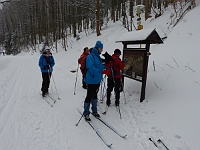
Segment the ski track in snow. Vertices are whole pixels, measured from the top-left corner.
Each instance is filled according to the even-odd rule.
[[[18,61],[16,62],[18,63],[13,62],[13,64],[15,63],[16,66],[13,67],[9,75],[5,81],[4,85],[2,86],[3,92],[6,92],[6,89],[3,88],[7,86],[8,83],[9,85],[11,80],[11,83],[15,83],[11,85],[8,86],[12,86],[12,90],[7,97],[8,98],[5,102],[1,108],[0,115],[1,124],[0,129],[0,134],[1,134],[9,119],[9,118],[13,112],[16,104],[17,104],[18,99],[20,95],[20,84],[24,75],[23,72],[23,66],[22,61]],[[3,94],[2,98],[6,98],[5,94],[4,96]],[[17,59],[19,59],[18,57]]]

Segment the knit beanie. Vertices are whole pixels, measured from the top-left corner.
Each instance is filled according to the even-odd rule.
[[[101,41],[97,41],[95,45],[96,48],[100,48],[103,49],[103,43],[102,45]]]

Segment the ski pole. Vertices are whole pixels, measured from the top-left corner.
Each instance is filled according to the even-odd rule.
[[[103,91],[102,93],[103,90],[102,89],[103,85],[102,84],[103,80],[102,79],[100,90],[101,88],[100,95],[100,102],[103,103]]]
[[[103,103],[104,99],[104,94],[105,82],[106,74],[102,80],[101,85],[101,91],[100,98],[101,96],[100,102]]]
[[[122,81],[122,77],[121,79],[122,89],[124,95],[125,103],[126,105],[127,103],[126,98],[124,90],[124,85]]]
[[[74,91],[74,95],[76,95],[76,92],[75,94],[76,90],[76,86],[78,75],[78,71],[79,65],[78,63],[76,76]]]
[[[116,106],[116,110],[118,107],[119,116],[120,114],[120,119],[122,119],[120,108],[120,106]]]
[[[84,116],[84,112],[83,112],[79,120],[76,124],[77,127],[83,117]],[[78,108],[77,110],[79,111]],[[89,105],[88,106],[89,108]]]
[[[55,87],[57,96],[59,100],[60,100],[56,86],[55,79],[54,81],[53,73],[52,75],[51,73],[52,77]]]

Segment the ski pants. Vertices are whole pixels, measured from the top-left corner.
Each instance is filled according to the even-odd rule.
[[[100,84],[88,84],[87,93],[87,95],[85,99],[84,106],[84,113],[82,114],[87,115],[91,114],[90,113],[89,108],[90,110],[90,102],[92,105],[92,112],[95,113],[97,112],[97,96]]]
[[[87,88],[87,85],[84,81],[85,75],[82,75],[82,86],[83,88]]]
[[[119,102],[120,96],[121,81],[121,78],[111,79],[112,78],[107,78],[107,103],[110,103],[111,91],[112,93],[114,87],[115,96],[115,100],[118,102]]]
[[[50,81],[51,75],[52,74],[47,72],[46,74],[46,72],[42,72],[42,77],[43,81],[42,82],[42,86],[41,91],[44,92],[48,92]]]

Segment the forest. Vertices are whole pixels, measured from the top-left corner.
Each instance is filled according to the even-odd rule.
[[[67,51],[68,43],[68,37],[73,37],[79,40],[79,33],[84,32],[86,36],[92,32],[95,32],[97,36],[101,36],[101,28],[110,21],[114,22],[121,21],[122,25],[129,31],[138,30],[139,28],[141,17],[139,16],[143,13],[146,21],[149,18],[156,18],[162,15],[168,7],[172,7],[175,10],[171,17],[179,17],[188,9],[190,9],[195,6],[195,0],[5,0],[0,2],[0,48],[5,50],[7,55],[11,54],[15,55],[19,53],[23,50],[36,50],[36,45],[42,43],[45,45],[54,46],[57,50],[57,42],[61,41],[64,50]],[[132,18],[137,17],[137,26],[133,25]]]

